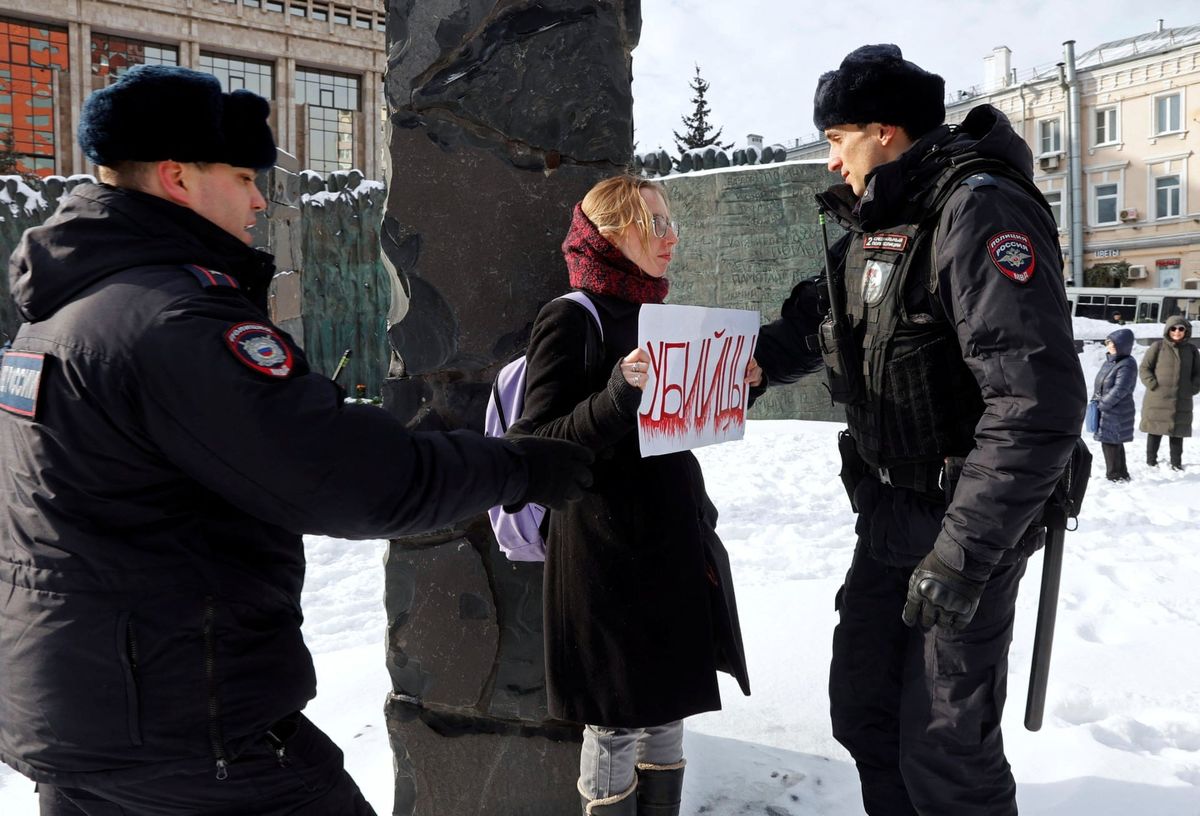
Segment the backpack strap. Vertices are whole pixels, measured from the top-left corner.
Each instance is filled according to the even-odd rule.
[[[596,307],[594,303],[587,294],[582,291],[576,290],[560,296],[555,299],[563,299],[571,301],[583,307],[591,316],[599,333],[601,341],[603,341],[603,327]]]
[[[599,348],[595,347],[593,343],[593,333],[589,332],[585,341],[585,368],[591,371],[603,360],[603,347],[604,339],[603,326],[595,304],[587,294],[582,291],[576,290],[560,296],[556,299],[568,300],[582,307],[591,315],[593,325],[599,337]]]

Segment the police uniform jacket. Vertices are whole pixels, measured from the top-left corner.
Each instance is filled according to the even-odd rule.
[[[0,724],[0,759],[35,779],[58,782],[166,772],[207,757],[218,771],[272,723],[305,705],[315,692],[314,668],[301,636],[300,598],[305,566],[301,533],[351,538],[384,537],[441,525],[522,497],[528,476],[511,444],[466,433],[414,435],[379,407],[344,405],[339,387],[310,369],[303,353],[264,313],[271,257],[251,249],[192,211],[138,192],[91,184],[77,189],[44,226],[27,231],[11,262],[12,290],[24,323],[5,357],[0,390]]]
[[[511,431],[576,441],[596,451],[593,486],[581,500],[549,515],[544,596],[544,620],[548,706],[552,717],[607,727],[649,727],[721,707],[716,670],[733,673],[745,694],[750,694],[728,558],[715,530],[717,511],[706,494],[701,466],[689,451],[641,458],[635,420],[618,412],[605,384],[617,360],[636,347],[639,304],[589,292],[603,325],[603,363],[590,372],[584,361],[590,318],[582,307],[559,298],[545,305],[535,322],[528,349],[527,386],[522,418]]]
[[[896,160],[875,168],[860,201],[847,185],[837,185],[819,197],[822,208],[849,231],[836,250],[844,275],[840,297],[852,307],[877,299],[899,317],[894,331],[877,337],[869,318],[856,326],[853,343],[877,398],[859,407],[850,406],[851,428],[866,427],[875,435],[870,452],[858,444],[871,472],[858,493],[859,533],[869,541],[872,553],[895,565],[914,565],[934,546],[942,560],[974,579],[985,580],[997,564],[1014,560],[1036,534],[1030,531],[1078,439],[1087,398],[1086,386],[1074,347],[1055,223],[1032,184],[1032,154],[998,109],[980,105],[959,126],[942,126],[921,138]],[[811,369],[812,352],[798,341],[810,328],[797,329],[785,305],[781,321],[764,327],[756,354],[769,382],[787,381]],[[966,459],[952,501],[942,510],[937,474],[947,456]],[[886,468],[893,474],[926,474],[922,484],[888,488]],[[969,162],[983,163],[981,171],[947,184]],[[911,256],[905,281],[888,279]]]

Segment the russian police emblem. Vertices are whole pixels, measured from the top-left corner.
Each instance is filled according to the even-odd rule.
[[[227,330],[225,337],[226,343],[236,358],[253,370],[265,375],[276,378],[288,377],[294,366],[294,357],[289,346],[274,328],[260,323],[240,323]]]
[[[988,240],[986,244],[989,256],[996,267],[1005,275],[1016,282],[1024,284],[1031,280],[1035,270],[1036,260],[1032,243],[1026,234],[1011,231],[997,234]]]

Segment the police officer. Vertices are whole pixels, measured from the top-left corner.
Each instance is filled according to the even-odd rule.
[[[12,258],[13,295],[24,320],[0,372],[0,759],[39,782],[42,816],[129,814],[370,814],[371,810],[344,769],[340,750],[299,712],[315,693],[314,668],[300,634],[305,532],[352,538],[386,537],[445,525],[499,504],[562,504],[590,483],[589,453],[573,444],[535,438],[501,442],[472,433],[414,434],[380,408],[345,404],[339,387],[310,368],[302,351],[265,313],[272,258],[248,246],[255,215],[266,206],[255,177],[276,159],[266,100],[246,91],[223,93],[215,77],[180,68],[142,65],[87,98],[78,143],[100,169],[101,184],[79,186],[45,225],[27,231]]]
[[[1017,589],[1029,553],[1044,540],[1038,518],[1078,438],[1087,393],[1073,343],[1055,222],[1032,181],[1031,152],[996,108],[978,106],[957,126],[944,125],[943,80],[906,60],[894,44],[859,47],[818,81],[814,119],[831,145],[829,165],[844,181],[817,197],[822,211],[848,231],[830,251],[828,282],[799,284],[785,304],[780,320],[763,328],[757,355],[766,384],[791,381],[826,365],[832,394],[845,404],[850,433],[842,437],[843,475],[857,513],[855,554],[838,598],[829,689],[833,731],[858,764],[865,810],[872,816],[1010,816],[1016,813],[1014,781],[1003,750],[1000,728]]]

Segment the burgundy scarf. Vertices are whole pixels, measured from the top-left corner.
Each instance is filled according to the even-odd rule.
[[[655,278],[646,274],[616,246],[603,236],[577,203],[574,210],[572,224],[562,246],[571,286],[600,294],[613,296],[633,303],[663,303],[670,284],[666,278]]]

